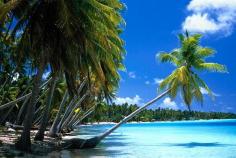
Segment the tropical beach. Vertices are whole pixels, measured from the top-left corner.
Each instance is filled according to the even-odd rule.
[[[143,3],[126,0],[51,0],[0,0],[0,157],[61,157],[65,158],[86,157],[125,157],[195,158],[234,158],[236,151],[236,130],[235,81],[236,79],[234,46],[235,36],[236,1],[206,0],[191,0],[178,2],[149,0]]]
[[[236,127],[236,120],[216,120],[206,121],[203,120],[199,121],[188,121],[166,122],[144,123],[128,123],[120,128],[108,137],[94,149],[74,150],[70,150],[54,151],[45,155],[36,155],[39,157],[87,157],[91,158],[100,157],[139,157],[159,157],[163,158],[168,157],[184,157],[203,158],[207,157],[211,158],[234,157],[236,151],[235,146],[236,135],[235,137]],[[75,130],[72,135],[67,137],[75,137],[79,134],[84,137],[91,137],[111,127],[114,124],[102,124],[104,125],[85,126],[81,126],[79,130]],[[0,156],[13,157],[14,155],[19,157],[19,152],[5,153],[1,152]],[[29,153],[28,156],[32,156]]]

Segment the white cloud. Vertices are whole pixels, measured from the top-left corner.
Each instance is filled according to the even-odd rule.
[[[159,84],[164,80],[159,78],[158,78],[154,78],[154,84],[160,85]]]
[[[166,97],[160,105],[160,108],[169,109],[178,110],[179,109],[176,103],[177,102],[172,101],[171,98],[167,97],[167,99]]]
[[[224,26],[222,25],[217,25],[215,21],[209,17],[210,16],[206,13],[202,14],[198,13],[187,17],[184,22],[183,25],[183,30],[187,30],[191,32],[209,33],[213,33],[218,31]]]
[[[134,96],[133,98],[129,97],[121,98],[123,97],[118,97],[113,101],[114,103],[119,105],[122,104],[126,103],[131,104],[135,104],[139,105],[142,104],[141,101],[142,100],[140,96],[138,95]]]
[[[148,85],[150,84],[150,81],[145,81],[145,84]]]
[[[236,7],[236,0],[192,0],[188,6],[188,10],[202,11],[206,10],[215,9],[235,9]]]
[[[203,95],[208,95],[208,92],[205,88],[201,87],[200,86],[200,90]],[[214,92],[211,93],[216,97],[222,96],[221,95]]]
[[[136,76],[135,72],[129,72],[128,75],[129,77],[135,79],[136,77]]]
[[[190,32],[207,33],[213,34],[214,33],[221,33],[225,35],[225,36],[229,35],[233,32],[233,28],[236,23],[236,0],[191,0],[191,1],[187,7],[187,10],[191,12],[191,15],[187,16],[185,20],[182,25],[182,29],[185,30],[189,30]]]

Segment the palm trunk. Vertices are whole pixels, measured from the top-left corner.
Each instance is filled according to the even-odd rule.
[[[18,114],[16,122],[16,125],[20,125],[21,123],[21,119],[20,121],[21,117],[21,116],[23,112],[27,106],[28,104],[27,103],[30,98],[30,97],[31,96],[27,97],[22,105],[22,106]],[[44,94],[41,94],[38,98],[36,102],[37,103],[43,98],[46,93],[47,93],[48,89],[47,89],[42,93]],[[35,112],[35,114],[33,115],[35,115],[39,112],[40,108],[38,108]]]
[[[74,96],[73,100],[72,98],[71,101],[70,100],[69,104],[66,109],[61,119],[60,120],[60,121],[57,126],[57,130],[56,133],[59,133],[61,130],[62,125],[64,122],[66,118],[67,115],[68,117],[69,111],[70,110],[72,105],[75,104],[75,103],[78,98],[78,96]]]
[[[92,107],[83,114],[81,118],[80,114],[75,114],[72,118],[70,122],[68,123],[67,128],[73,130],[73,128],[85,118],[88,116],[95,110],[95,106]]]
[[[57,129],[56,133],[59,133],[61,131],[63,123],[65,122],[65,120],[71,111],[72,108],[74,104],[75,104],[79,97],[77,95],[73,97],[73,98],[70,102],[66,109],[64,114],[57,127]],[[81,84],[77,92],[79,94],[82,90],[85,85],[86,81],[85,79]]]
[[[32,94],[33,93],[28,93],[30,94],[27,94],[21,97],[16,99],[17,100],[12,101],[0,106],[0,110],[1,110],[5,109],[14,105],[18,102],[24,100],[26,98],[31,96]]]
[[[80,97],[80,99],[73,107],[72,105],[72,109],[71,109],[69,114],[63,123],[61,127],[63,129],[64,128],[67,123],[68,125],[68,123],[71,119],[72,115],[73,117],[74,112],[81,104],[88,94],[89,93],[87,93],[83,95],[81,99]]]
[[[58,124],[59,124],[61,115],[65,104],[68,97],[68,91],[66,91],[63,97],[62,101],[60,105],[59,110],[50,129],[49,134],[49,136],[54,137],[56,137]]]
[[[16,123],[16,125],[20,125],[21,121],[19,120],[21,120],[21,116],[26,107],[28,102],[30,98],[31,97],[27,97],[24,101],[24,103],[23,103],[17,116]]]
[[[46,107],[44,106],[40,106],[40,108],[39,106],[37,110],[36,108],[35,115],[35,116],[39,115],[37,114],[40,113],[39,116],[41,113],[41,111],[44,111],[42,110]]]
[[[42,77],[44,71],[45,65],[43,58],[41,58],[40,64],[38,70],[36,77],[35,75],[33,86],[32,93],[29,105],[27,108],[27,112],[24,121],[24,126],[23,131],[20,138],[19,139],[16,143],[16,147],[17,149],[29,152],[31,150],[31,146],[30,131],[32,124],[34,113],[37,99],[39,94],[40,88],[40,84]]]
[[[47,89],[38,97],[37,102],[38,103],[48,92],[49,88]],[[46,107],[44,106],[39,107],[37,110],[36,108],[35,115],[37,115],[37,113],[38,113]]]
[[[73,128],[77,125],[81,123],[81,121],[82,121],[88,116],[95,110],[95,106],[94,106],[88,110],[83,116],[74,123],[73,124],[72,126]]]
[[[65,128],[69,131],[72,131],[73,130],[72,125],[79,117],[79,114],[74,114],[71,119],[68,123]]]
[[[48,97],[47,98],[47,103],[45,108],[44,111],[41,122],[40,127],[37,133],[36,134],[34,139],[40,141],[42,141],[44,138],[44,132],[45,132],[48,121],[48,120],[50,113],[51,105],[52,101],[55,88],[56,84],[56,80],[57,82],[55,74],[53,74],[52,80],[50,88]]]
[[[11,107],[8,111],[7,113],[2,120],[1,123],[4,123],[8,116],[12,111],[14,108],[14,106],[11,106]],[[23,106],[24,108],[27,103],[30,97],[27,97],[24,101],[22,105],[22,108]],[[30,84],[29,84],[26,89],[25,89],[21,95],[21,96],[24,95],[25,95],[25,93],[29,90],[30,86]],[[22,109],[21,107],[20,111],[21,113]],[[17,118],[18,120],[18,117]]]
[[[12,101],[0,106],[0,110],[2,110],[6,108],[10,107],[16,104],[16,103],[25,99],[28,97],[30,97],[32,94],[32,92],[29,93],[21,97],[16,99],[17,100]],[[51,78],[48,80],[43,84],[38,88],[40,89],[48,84],[51,80]]]
[[[35,120],[34,119],[33,126],[38,126],[40,124],[42,117],[42,115],[38,116]]]
[[[81,149],[86,148],[93,148],[99,144],[101,140],[102,140],[123,124],[125,123],[144,110],[144,109],[152,104],[162,98],[169,93],[170,89],[167,90],[158,96],[141,107],[139,108],[135,111],[130,114],[118,123],[115,125],[110,129],[109,129],[102,134],[98,136],[92,137],[94,138],[86,139],[74,138],[70,140],[66,141],[71,145],[71,148],[77,148]]]

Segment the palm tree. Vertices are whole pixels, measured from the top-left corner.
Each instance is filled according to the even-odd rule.
[[[55,107],[56,113],[56,115],[54,119],[51,127],[50,128],[49,132],[49,136],[54,137],[58,136],[56,135],[58,130],[58,125],[60,122],[61,117],[63,113],[63,111],[67,102],[68,96],[69,98],[68,91],[65,89],[67,88],[66,85],[65,80],[60,80],[62,81],[59,81],[56,91],[55,90],[54,103],[55,105],[59,105],[59,107]]]
[[[33,62],[37,71],[34,81],[34,85],[32,94],[26,117],[24,123],[24,129],[20,140],[18,141],[17,146],[20,149],[29,151],[30,147],[30,128],[35,108],[36,101],[39,93],[39,84],[41,80],[44,69],[49,64],[56,73],[65,72],[68,89],[71,96],[76,95],[76,85],[75,83],[78,73],[84,76],[94,74],[101,83],[102,87],[101,90],[104,97],[109,97],[112,87],[118,86],[119,76],[117,70],[122,68],[123,53],[124,51],[123,46],[124,44],[119,35],[121,32],[120,25],[123,20],[119,12],[123,8],[123,4],[116,0],[90,0],[86,1],[82,0],[70,0],[66,1],[62,0],[57,1],[23,0],[18,0],[14,1],[7,1],[4,3],[0,3],[0,25],[5,24],[6,17],[10,17],[17,22],[10,32],[11,36],[15,38],[20,36],[20,40],[18,46],[18,54],[19,58],[26,56]]]
[[[46,107],[45,107],[41,122],[40,127],[38,131],[35,136],[35,140],[43,140],[44,136],[44,131],[45,133],[46,128],[50,113],[51,109],[51,107],[54,91],[56,85],[57,79],[55,74],[53,74],[52,81],[49,89],[50,89],[48,93],[50,94],[47,96],[47,100]]]
[[[158,90],[162,90],[167,88],[171,90],[169,94],[171,98],[175,98],[179,90],[183,97],[185,103],[189,109],[191,104],[194,99],[202,104],[203,102],[203,96],[201,90],[202,87],[207,91],[210,96],[214,97],[213,94],[207,85],[198,75],[195,71],[200,71],[223,72],[227,72],[226,67],[218,63],[206,62],[206,58],[214,55],[215,51],[212,49],[207,47],[203,47],[199,45],[202,35],[198,34],[193,34],[195,35],[190,36],[187,30],[185,35],[181,34],[179,35],[179,39],[181,44],[181,48],[174,49],[171,53],[166,53],[160,52],[157,56],[161,62],[168,62],[176,66],[176,69],[166,78],[162,81]]]
[[[155,98],[139,108],[127,116],[123,119],[117,124],[100,135],[89,139],[83,139],[75,138],[71,141],[72,147],[77,148],[90,148],[94,147],[103,139],[123,124],[125,123],[141,112],[147,107],[168,94],[173,100],[179,91],[180,91],[187,106],[189,109],[193,99],[197,101],[203,102],[203,98],[201,90],[201,87],[205,88],[210,95],[214,95],[212,93],[206,84],[198,75],[195,71],[197,70],[204,71],[223,72],[227,72],[226,67],[222,65],[215,63],[209,63],[205,61],[206,58],[214,54],[214,50],[209,48],[200,46],[200,42],[201,34],[195,34],[190,37],[187,31],[185,35],[181,34],[180,33],[179,37],[181,44],[181,48],[176,49],[172,52],[168,53],[160,53],[157,55],[161,62],[169,62],[173,64],[177,67],[166,79],[164,79],[160,85],[160,90],[166,90]]]

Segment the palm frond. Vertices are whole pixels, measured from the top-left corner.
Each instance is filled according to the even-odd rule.
[[[193,70],[204,70],[216,72],[227,72],[226,66],[216,63],[208,63],[204,60],[208,57],[213,56],[215,52],[213,49],[206,47],[200,47],[200,40],[202,36],[201,34],[196,34],[190,35],[186,30],[186,34],[180,34],[178,37],[182,46],[169,53],[161,53],[157,55],[158,59],[162,62],[168,62],[177,67],[168,77],[167,76],[159,86],[159,89],[162,90],[167,88],[171,89],[170,90],[169,94],[172,99],[176,97],[178,91],[181,91],[185,104],[187,105],[189,109],[191,104],[194,99],[202,105],[203,103],[203,95],[200,88],[204,88],[213,99],[213,94],[207,85]]]
[[[198,48],[196,52],[197,57],[200,58],[206,58],[214,55],[215,53],[215,51],[214,50],[210,48],[206,48],[205,46],[205,48],[199,47]]]
[[[156,55],[157,59],[161,61],[162,62],[168,62],[176,66],[179,65],[178,59],[173,55],[169,53],[161,53],[163,52],[159,53]]]
[[[226,66],[216,63],[202,63],[198,65],[198,69],[201,70],[205,70],[215,72],[219,72],[224,73],[228,72]]]
[[[199,87],[201,87],[205,89],[212,98],[214,97],[213,93],[212,92],[205,82],[199,77],[198,76],[197,74],[194,74],[194,80],[198,83]]]

